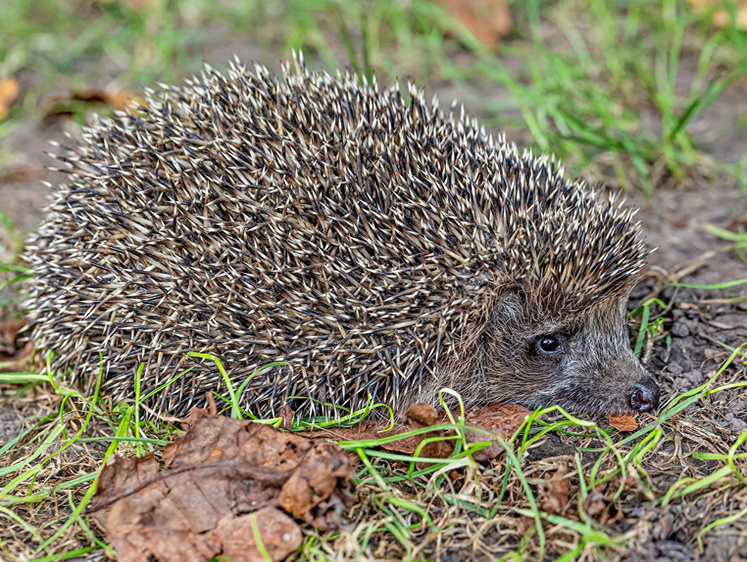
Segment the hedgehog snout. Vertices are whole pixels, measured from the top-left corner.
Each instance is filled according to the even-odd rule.
[[[651,377],[646,377],[633,384],[629,391],[629,404],[635,411],[646,412],[655,409],[658,405],[660,397],[660,392],[658,386]]]

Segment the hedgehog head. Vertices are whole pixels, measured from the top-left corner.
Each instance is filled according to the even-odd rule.
[[[566,182],[546,157],[534,158],[527,152],[514,172],[510,187],[500,189],[503,203],[500,213],[501,234],[496,251],[499,275],[482,294],[483,309],[474,325],[481,327],[465,336],[462,347],[473,360],[465,362],[470,375],[458,374],[461,368],[451,364],[447,384],[485,403],[512,401],[535,407],[559,404],[575,412],[604,413],[652,410],[658,403],[659,389],[631,351],[626,322],[626,304],[631,290],[639,279],[648,253],[639,233],[640,225],[632,222],[633,212],[610,196],[605,201],[574,183]]]
[[[579,313],[565,315],[556,309],[546,314],[539,313],[525,293],[517,291],[504,294],[497,300],[483,340],[483,393],[466,393],[486,397],[488,403],[510,400],[532,407],[559,404],[570,411],[592,413],[613,413],[633,410],[646,411],[655,407],[658,401],[658,389],[631,350],[625,320],[625,297],[611,297],[593,305]]]

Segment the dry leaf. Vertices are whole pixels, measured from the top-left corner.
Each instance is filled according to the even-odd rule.
[[[312,437],[324,437],[338,441],[378,439],[409,431],[414,427],[425,427],[449,421],[444,414],[436,411],[431,405],[417,404],[409,407],[407,414],[410,425],[395,424],[393,428],[389,429],[389,422],[382,420],[366,420],[349,428],[315,429],[304,434]],[[467,425],[482,428],[506,440],[519,428],[531,411],[514,404],[488,406],[476,411],[467,411],[466,416]],[[409,437],[381,445],[382,449],[413,455],[424,436]],[[495,442],[489,446],[475,453],[474,458],[480,461],[496,457],[503,452],[503,448],[499,443]],[[420,456],[432,458],[444,458],[445,450],[452,448],[449,441],[433,443],[434,450],[423,451]],[[490,441],[490,436],[478,431],[467,430],[466,434],[468,443],[473,443]]]
[[[597,516],[603,512],[607,505],[607,502],[604,493],[599,490],[603,490],[603,485],[601,485],[583,500],[583,508],[584,512],[593,517]]]
[[[479,41],[490,48],[498,44],[501,38],[509,33],[512,27],[512,22],[507,0],[435,0],[437,4],[443,7],[451,17],[461,22],[475,37]]]
[[[142,106],[146,104],[143,98],[127,90],[119,90],[105,93],[104,103],[116,109],[118,109],[132,113],[136,110],[137,106]]]
[[[551,514],[561,514],[568,502],[568,498],[570,489],[570,480],[566,477],[568,470],[566,464],[562,464],[553,475],[545,474],[545,480],[538,485],[538,499],[539,509]]]
[[[15,78],[0,79],[0,119],[3,119],[8,113],[10,107],[19,94],[20,90],[19,84]]]
[[[278,499],[280,505],[286,512],[318,528],[324,529],[337,528],[340,524],[339,517],[352,497],[342,488],[342,493],[334,494],[341,482],[348,482],[353,477],[353,472],[342,450],[335,444],[327,442],[314,442],[315,446],[306,453],[301,464],[282,487]]]
[[[413,404],[406,410],[406,415],[411,429],[419,429],[439,424],[443,418],[443,415],[439,416],[433,406],[429,404]],[[419,456],[426,458],[448,458],[453,451],[453,445],[447,440],[427,442],[422,448]],[[433,431],[416,436],[416,449],[424,439],[439,437],[444,436],[444,431]]]
[[[28,324],[27,319],[23,318],[19,319],[0,321],[0,361],[4,357],[14,357],[19,350],[19,347],[16,341],[20,330]]]
[[[520,537],[523,537],[530,529],[534,528],[535,524],[535,520],[531,517],[524,515],[522,515],[517,526],[517,532]]]
[[[614,484],[607,483],[612,488],[612,492],[605,492],[605,484],[598,485],[582,502],[582,508],[585,513],[594,518],[603,526],[608,526],[620,520],[623,516],[622,511],[617,508],[613,499],[615,493]]]
[[[467,411],[465,420],[468,425],[485,429],[494,434],[499,436],[504,440],[508,440],[522,425],[531,411],[521,406],[514,404],[500,404],[487,406],[477,411]],[[494,441],[489,447],[482,449],[475,453],[474,458],[480,461],[494,458],[503,453],[503,447],[498,441]],[[490,437],[479,431],[467,431],[467,439],[469,443],[475,443],[488,441]]]
[[[502,433],[508,439],[518,430],[532,411],[522,406],[515,404],[498,404],[484,407],[477,411],[468,411],[466,417],[467,423],[487,429],[494,433]]]
[[[626,413],[622,414],[609,414],[609,422],[612,427],[618,430],[628,432],[633,431],[638,428],[638,423],[636,419],[632,414]]]
[[[715,26],[724,28],[731,26],[732,17],[725,0],[690,0],[690,4],[695,12],[700,13],[713,10],[712,22]],[[735,8],[736,10],[736,27],[740,30],[747,30],[747,0],[737,0]]]
[[[94,104],[105,104],[115,109],[125,111],[132,114],[137,112],[138,106],[145,105],[146,102],[141,97],[126,90],[110,89],[99,89],[92,88],[83,90],[70,92],[64,95],[60,95],[52,97],[46,100],[44,104],[44,113],[46,117],[66,115],[71,114],[70,102],[80,102]]]
[[[193,410],[187,421],[192,427],[162,451],[163,464],[159,463],[153,453],[141,458],[112,458],[102,471],[97,492],[88,511],[106,528],[107,537],[116,549],[120,560],[142,560],[153,557],[161,561],[178,560],[204,560],[221,555],[236,560],[263,560],[253,537],[258,530],[263,545],[273,560],[281,560],[301,543],[301,531],[289,514],[324,530],[340,527],[342,514],[351,501],[350,480],[353,474],[344,451],[332,444],[282,432],[265,425],[206,414],[205,410]]]
[[[19,333],[28,323],[27,319],[21,318],[22,319],[0,321],[0,364],[0,372],[13,372],[25,370],[31,358],[33,350],[33,342],[29,341],[24,344],[20,342],[18,337]]]
[[[549,514],[562,514],[568,502],[570,489],[570,482],[567,476],[568,468],[565,462],[551,475],[546,473],[543,480],[538,486],[537,501],[538,509]],[[520,536],[524,536],[529,530],[534,528],[536,524],[534,518],[526,515],[522,515],[517,526],[517,532]]]
[[[288,515],[273,507],[267,507],[253,513],[233,518],[223,518],[214,532],[215,538],[219,538],[222,546],[220,558],[230,560],[234,562],[265,562],[265,557],[253,554],[259,553],[253,535],[247,535],[247,529],[251,529],[254,523],[257,527],[263,544],[272,560],[281,560],[298,548],[303,538],[300,528]],[[251,522],[254,517],[256,522]]]

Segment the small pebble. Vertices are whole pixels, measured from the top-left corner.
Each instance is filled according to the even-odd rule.
[[[725,417],[726,421],[728,422],[728,426],[736,432],[740,433],[747,429],[747,421],[737,417],[732,413],[728,413]]]
[[[675,322],[671,329],[671,334],[677,337],[683,338],[687,337],[690,333],[689,328],[683,323],[679,322]]]

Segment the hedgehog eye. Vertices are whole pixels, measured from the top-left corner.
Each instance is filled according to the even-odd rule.
[[[562,345],[560,340],[557,336],[549,334],[551,335],[545,335],[539,336],[536,340],[536,348],[541,354],[550,355],[554,355],[563,351]]]

